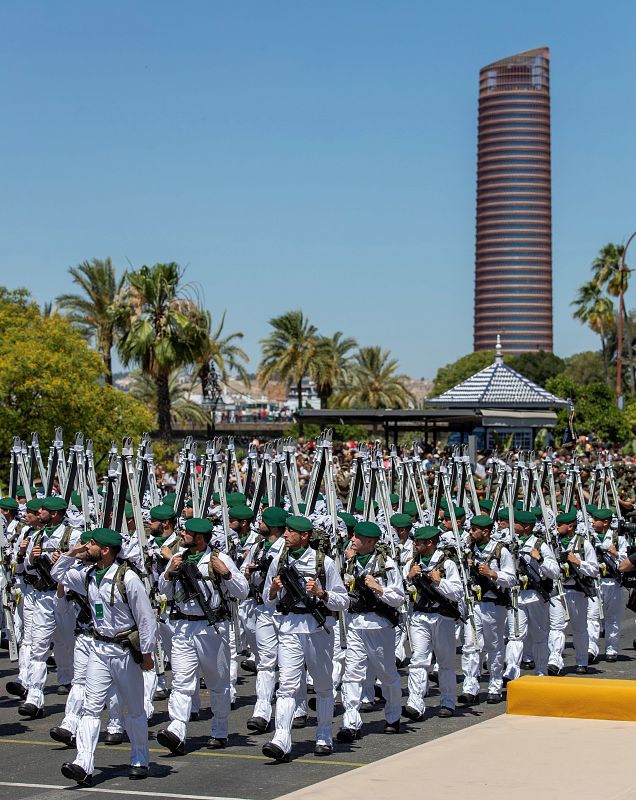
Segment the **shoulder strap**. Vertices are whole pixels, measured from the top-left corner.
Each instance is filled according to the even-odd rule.
[[[69,526],[65,526],[60,542],[59,548],[60,552],[67,552],[69,549],[69,545],[72,532],[72,528]]]
[[[119,565],[112,581],[110,597],[110,606],[114,606],[115,594],[115,588],[118,588],[120,594],[125,604],[128,605],[128,599],[125,584],[125,575],[129,567],[128,563],[126,561],[122,561]]]

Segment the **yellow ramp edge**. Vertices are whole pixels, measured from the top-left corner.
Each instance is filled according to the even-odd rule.
[[[507,713],[513,715],[597,719],[636,722],[636,681],[577,677],[525,676],[507,684]]]

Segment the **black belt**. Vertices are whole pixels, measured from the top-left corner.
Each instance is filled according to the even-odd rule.
[[[108,643],[114,643],[125,648],[125,640],[137,629],[135,628],[130,630],[124,631],[112,637],[107,636],[94,629],[92,633],[94,639]]]
[[[208,621],[208,618],[204,615],[194,615],[186,614],[177,609],[173,609],[169,614],[169,620],[202,621]],[[214,623],[216,623],[229,619],[228,613],[220,609],[213,609]]]

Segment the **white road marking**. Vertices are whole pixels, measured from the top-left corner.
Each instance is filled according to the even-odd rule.
[[[137,791],[125,790],[104,789],[97,787],[84,787],[64,785],[53,785],[30,783],[6,782],[0,781],[0,786],[27,788],[35,788],[78,791],[122,795],[140,796],[160,798],[171,798],[179,800],[245,800],[242,798],[233,798],[202,795],[181,794]]]

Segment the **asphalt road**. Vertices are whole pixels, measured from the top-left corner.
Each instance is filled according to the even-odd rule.
[[[157,702],[151,725],[151,775],[146,781],[130,782],[127,776],[128,744],[117,747],[100,745],[96,753],[94,785],[89,794],[103,799],[115,795],[185,798],[239,798],[247,800],[267,800],[480,722],[505,711],[505,702],[495,705],[482,704],[466,710],[459,709],[456,718],[440,719],[436,716],[439,699],[437,689],[433,684],[425,721],[418,723],[406,722],[404,733],[398,736],[384,736],[382,707],[364,716],[363,738],[351,746],[336,743],[336,753],[327,759],[313,756],[315,719],[311,714],[306,728],[294,731],[293,761],[278,764],[262,756],[261,747],[268,737],[247,733],[246,722],[253,708],[255,677],[240,671],[238,707],[230,717],[230,747],[221,752],[206,750],[206,741],[210,734],[210,706],[200,720],[189,725],[188,752],[182,757],[171,756],[153,740],[156,732],[168,722],[167,701]],[[0,798],[39,800],[57,800],[77,791],[60,772],[60,763],[74,758],[74,751],[51,741],[48,730],[62,720],[65,698],[56,694],[55,673],[50,673],[46,701],[46,717],[40,720],[26,721],[17,714],[18,702],[4,693],[4,684],[15,672],[4,650],[0,652]],[[616,664],[602,662],[590,669],[590,676],[629,679],[636,678],[636,654],[631,646],[635,631],[633,614],[626,612],[621,654]],[[566,653],[567,674],[573,671],[573,652],[569,641]],[[482,681],[482,695],[484,699],[487,682],[486,677]],[[208,705],[207,692],[202,691],[203,705]],[[404,688],[406,684],[406,671],[402,670]],[[334,733],[341,721],[335,718]]]

